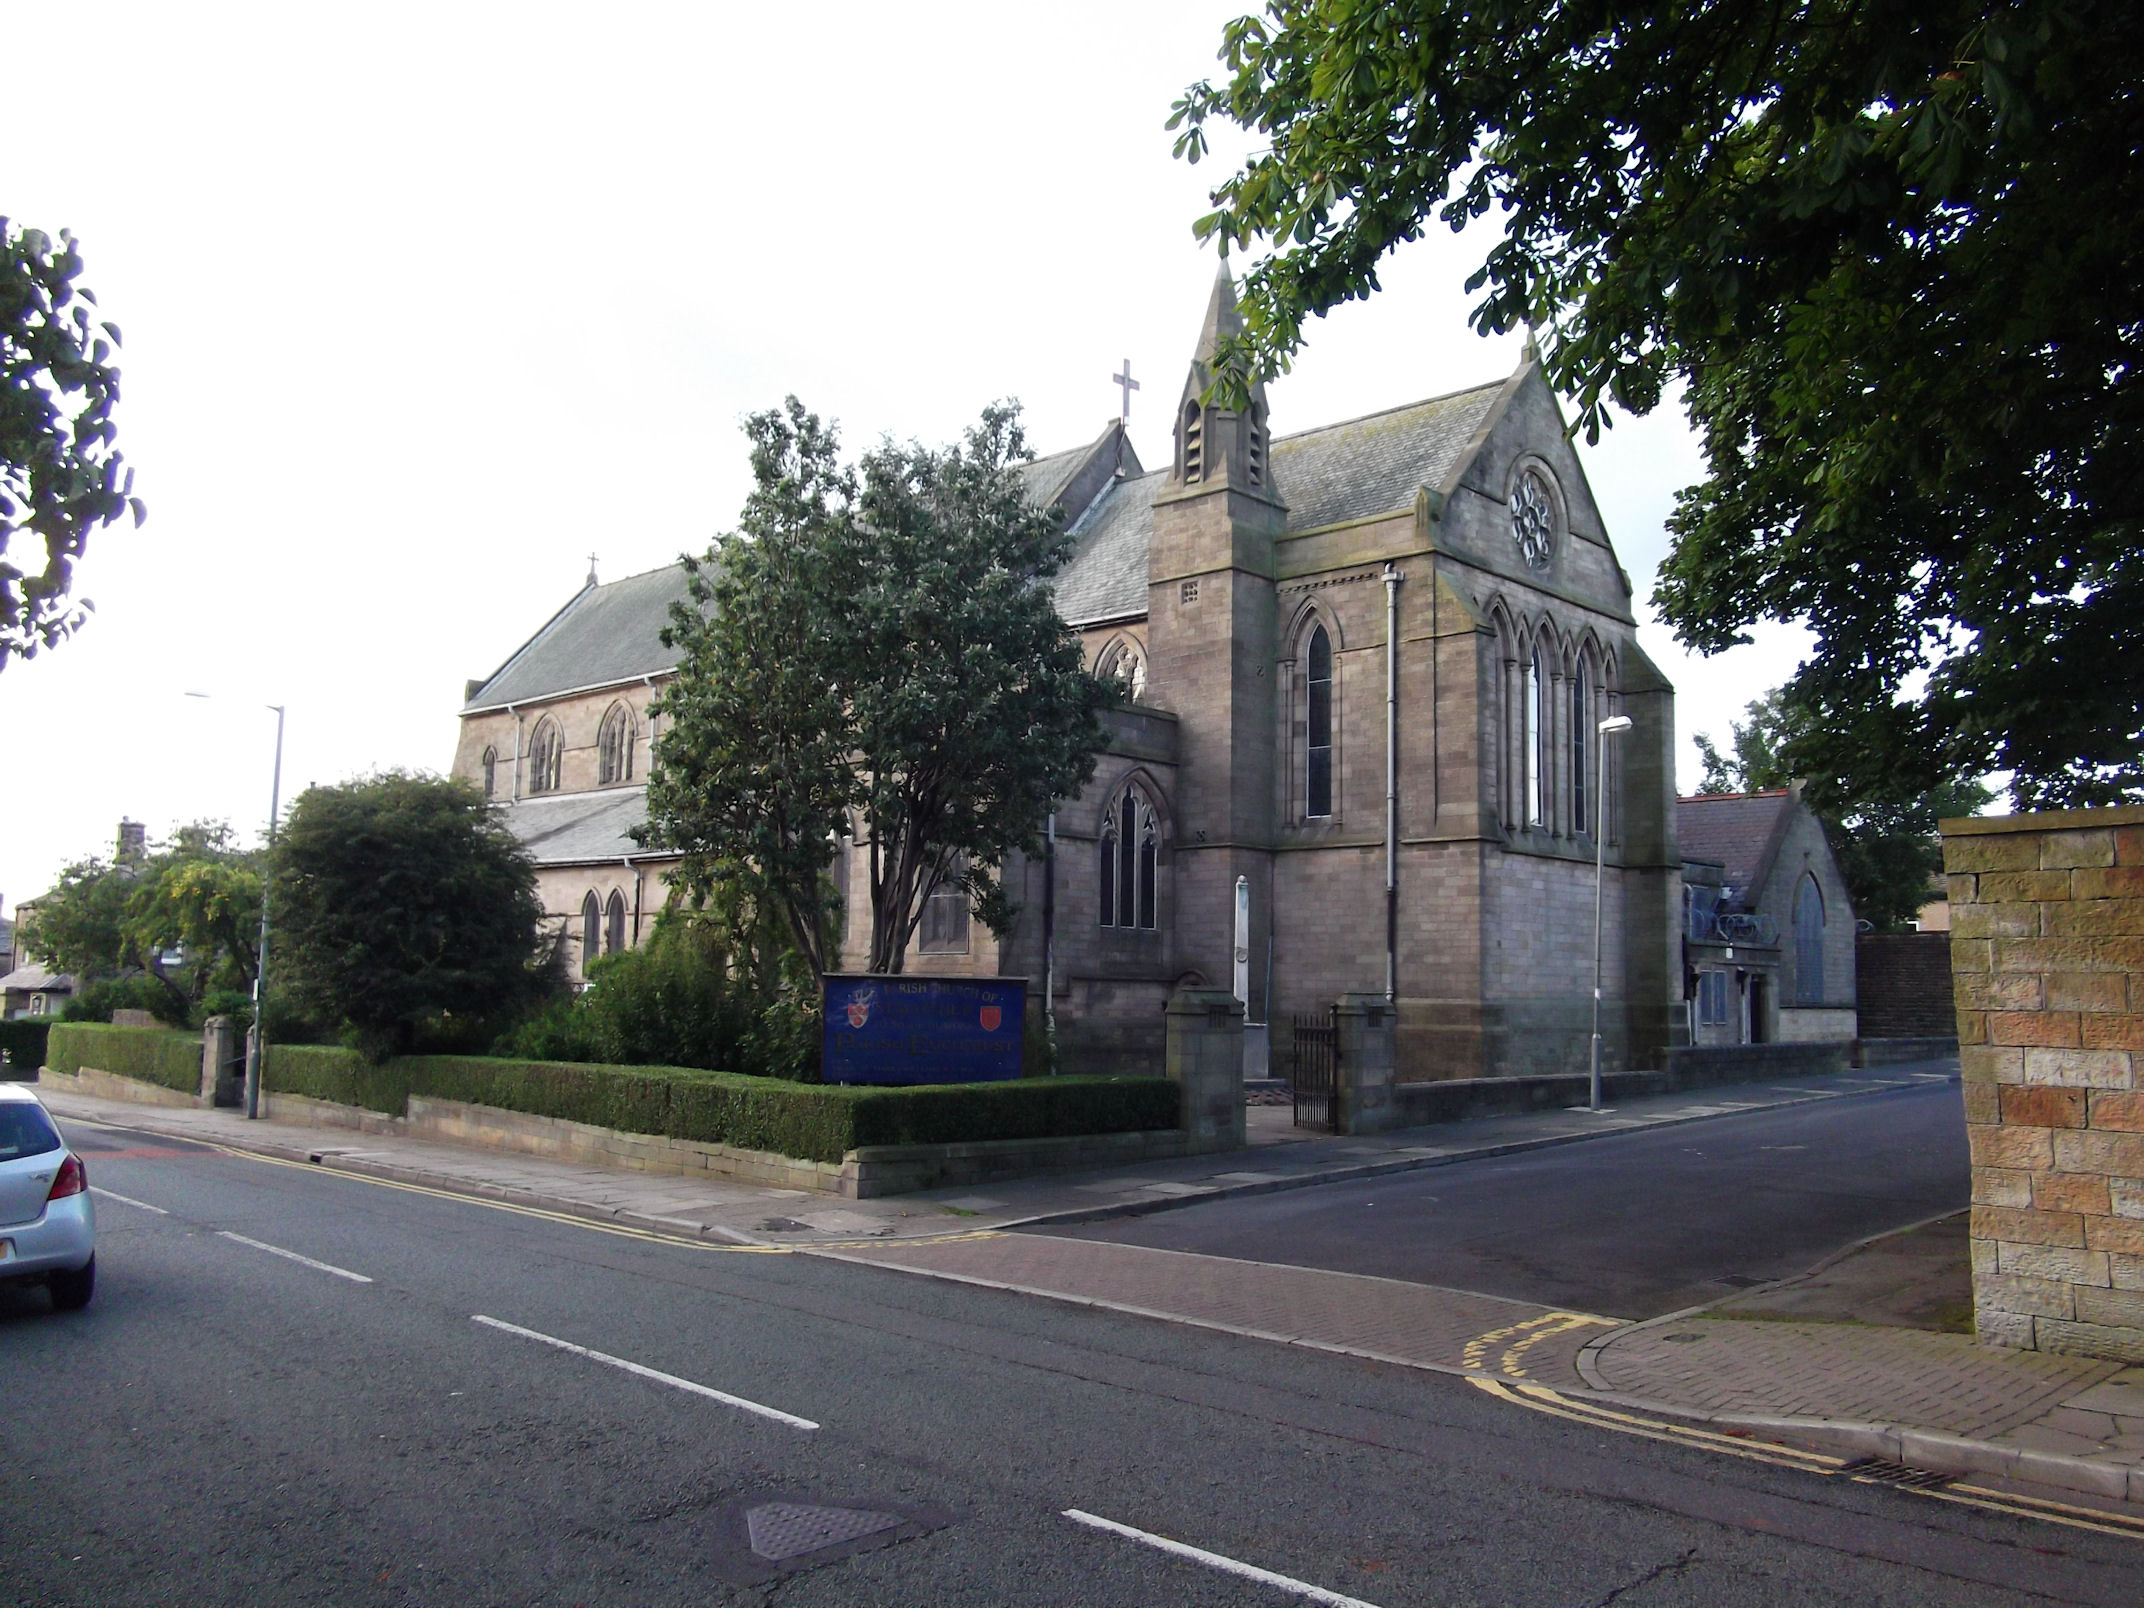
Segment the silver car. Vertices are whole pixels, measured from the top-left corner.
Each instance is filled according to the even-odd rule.
[[[35,1093],[26,1085],[0,1082],[0,1284],[46,1284],[56,1309],[81,1310],[92,1298],[95,1274],[95,1224],[85,1165],[68,1147]]]

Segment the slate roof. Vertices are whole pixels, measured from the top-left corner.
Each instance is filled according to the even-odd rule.
[[[1016,468],[1030,499],[1034,502],[1046,507],[1060,500],[1071,481],[1096,448],[1090,444],[1033,460]]]
[[[1287,505],[1289,533],[1410,510],[1420,489],[1447,481],[1508,381],[1499,381],[1274,440],[1271,448],[1275,487]],[[685,597],[684,569],[675,565],[583,590],[465,701],[464,713],[674,670],[678,656],[659,642],[671,602]],[[1109,482],[1087,508],[1068,510],[1075,551],[1052,587],[1059,611],[1068,624],[1082,626],[1146,613],[1153,506],[1169,477],[1160,470]],[[1109,429],[1096,442],[1031,461],[1018,470],[1033,499],[1046,503],[1062,500],[1088,466],[1108,472],[1096,459],[1118,436]]]
[[[1708,795],[1677,800],[1677,843],[1684,858],[1724,865],[1727,885],[1734,890],[1737,902],[1747,906],[1757,893],[1796,802],[1786,789],[1746,794]]]
[[[505,820],[539,866],[616,862],[626,855],[639,856],[648,854],[628,833],[646,818],[645,788],[629,787],[542,796],[500,806]]]
[[[682,565],[672,565],[582,590],[465,701],[464,712],[555,695],[576,688],[606,685],[674,669],[679,656],[659,641],[672,602],[686,597],[686,579]]]
[[[1053,591],[1059,614],[1069,625],[1080,626],[1147,612],[1153,502],[1167,484],[1169,472],[1158,470],[1113,484],[1072,524],[1073,554],[1055,580]]]
[[[1412,510],[1420,488],[1439,486],[1450,476],[1508,381],[1500,381],[1274,440],[1271,449],[1275,487],[1288,509],[1287,529],[1292,535],[1346,521]],[[1073,525],[1074,553],[1054,585],[1059,612],[1070,625],[1086,625],[1146,612],[1153,505],[1169,478],[1159,470],[1112,485]],[[1076,454],[1061,454],[1029,466],[1032,471]]]
[[[32,963],[17,968],[0,977],[0,988],[9,991],[44,992],[71,992],[76,986],[76,977],[71,974],[49,972],[42,966]]]

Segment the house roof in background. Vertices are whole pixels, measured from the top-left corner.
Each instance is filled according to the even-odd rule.
[[[41,966],[34,964],[27,964],[0,976],[0,989],[11,991],[44,992],[72,992],[77,981],[72,974],[51,973]]]
[[[1779,842],[1798,802],[1788,789],[1752,793],[1705,795],[1677,800],[1677,840],[1680,854],[1690,860],[1717,863],[1725,868],[1727,885],[1733,889],[1737,900],[1747,906],[1768,873]]]

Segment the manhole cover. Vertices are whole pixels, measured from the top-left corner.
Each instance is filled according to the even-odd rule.
[[[1684,1332],[1666,1335],[1662,1337],[1667,1343],[1690,1343],[1704,1340],[1706,1336],[1700,1333]]]
[[[772,1217],[761,1222],[756,1226],[760,1232],[773,1233],[788,1233],[809,1232],[809,1225],[795,1220],[783,1217]]]
[[[897,1527],[905,1522],[901,1516],[879,1511],[770,1501],[750,1508],[746,1512],[747,1533],[752,1551],[761,1557],[779,1562]]]

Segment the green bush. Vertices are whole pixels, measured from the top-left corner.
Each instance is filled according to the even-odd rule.
[[[718,945],[683,921],[659,926],[648,945],[598,959],[590,966],[590,986],[580,993],[552,1000],[499,1041],[495,1053],[519,1059],[630,1066],[666,1066],[783,1077],[817,1082],[821,1031],[817,980],[783,975],[780,965],[734,965]],[[460,1047],[441,1044],[415,1047],[449,1053]]]
[[[75,1073],[86,1067],[157,1084],[189,1094],[199,1092],[203,1043],[198,1033],[152,1028],[117,1027],[104,1024],[62,1021],[51,1028],[44,1063],[52,1072]]]
[[[8,1063],[6,1069],[0,1076],[17,1081],[31,1081],[45,1061],[48,1034],[52,1024],[49,1018],[0,1020],[0,1052],[4,1052]]]
[[[899,1089],[817,1085],[676,1067],[631,1067],[451,1056],[405,1056],[374,1065],[353,1050],[270,1044],[264,1082],[272,1092],[302,1095],[400,1116],[411,1095],[459,1101],[632,1132],[766,1151],[831,1163],[858,1146],[1047,1137],[1175,1127],[1178,1109],[1177,1088],[1163,1079],[1071,1078]]]

